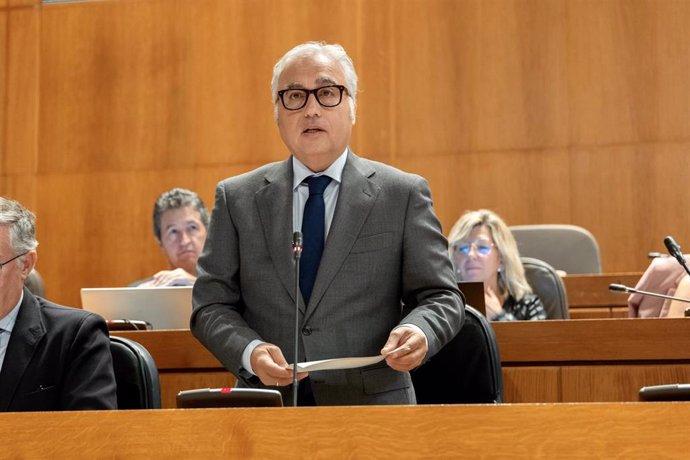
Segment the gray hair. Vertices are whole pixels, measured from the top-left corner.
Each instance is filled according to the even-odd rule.
[[[0,225],[7,225],[9,230],[10,243],[15,255],[26,253],[37,248],[38,244],[35,234],[35,215],[16,201],[4,197],[0,197]]]
[[[460,241],[466,239],[474,228],[483,226],[487,228],[500,255],[504,269],[498,278],[498,285],[501,290],[511,295],[516,301],[521,299],[524,295],[533,292],[526,279],[524,268],[521,262],[517,244],[507,224],[495,212],[485,209],[473,211],[468,211],[454,224],[449,234],[449,251],[452,258],[455,245]]]
[[[161,239],[161,217],[164,212],[168,210],[182,208],[190,206],[199,212],[202,224],[207,228],[209,224],[209,214],[205,205],[198,195],[194,192],[183,188],[174,188],[161,194],[155,202],[153,212],[153,226],[155,238]]]
[[[350,112],[352,120],[355,120],[356,102],[358,83],[358,77],[352,61],[342,46],[338,44],[329,44],[322,42],[311,41],[296,46],[290,50],[278,60],[274,67],[271,89],[272,89],[272,99],[274,103],[274,114],[276,121],[278,118],[278,86],[279,80],[283,72],[291,60],[300,57],[312,56],[323,53],[331,57],[334,61],[339,63],[344,74],[345,78],[344,86],[346,87],[349,98]]]

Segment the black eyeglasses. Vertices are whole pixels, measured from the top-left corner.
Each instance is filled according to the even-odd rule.
[[[3,267],[9,263],[24,255],[28,253],[30,251],[28,251],[14,257],[10,259],[0,263],[0,269],[1,271]]]
[[[346,87],[342,85],[329,85],[310,90],[304,89],[289,89],[278,91],[278,95],[285,109],[293,111],[302,109],[307,103],[310,94],[314,94],[317,101],[321,106],[330,108],[338,106],[342,102],[343,93],[347,91]]]

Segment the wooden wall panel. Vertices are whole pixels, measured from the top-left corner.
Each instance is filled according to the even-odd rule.
[[[22,2],[14,1],[0,3],[0,7],[12,7],[5,10],[0,10],[0,195],[7,196],[19,200],[31,209],[35,209],[36,201],[36,170],[38,127],[38,87],[39,57],[38,53],[40,13],[39,9],[30,5],[37,4],[36,0]]]
[[[398,113],[398,151],[401,155],[420,157],[442,153],[458,155],[467,150],[476,151],[562,146],[567,142],[567,125],[568,117],[566,72],[563,51],[566,47],[565,4],[561,2],[505,1],[450,1],[406,2],[397,8],[395,90],[392,94]]]
[[[569,57],[572,143],[579,144],[632,143],[665,140],[687,140],[690,135],[690,126],[685,122],[690,116],[690,87],[687,76],[690,65],[690,38],[686,26],[690,20],[690,6],[687,2],[675,0],[607,1],[588,0],[579,2],[567,2],[570,21],[570,50]]]
[[[602,262],[604,271],[613,272],[620,268],[643,271],[649,263],[647,256],[648,251],[666,252],[663,242],[665,236],[671,234],[680,242],[690,242],[690,216],[685,211],[690,200],[686,171],[690,171],[690,143],[637,144],[604,147],[572,148],[570,155],[569,169],[571,176],[572,220],[589,229],[598,240],[603,253]]]
[[[148,1],[144,2],[114,2],[55,5],[44,9],[42,90],[44,94],[41,113],[43,131],[41,137],[42,171],[51,172],[165,169],[179,167],[192,169],[199,164],[232,164],[271,161],[280,153],[268,147],[276,144],[268,89],[272,55],[240,44],[236,41],[247,30],[240,27],[234,13],[227,8],[237,2]],[[48,155],[49,148],[62,154]]]
[[[3,67],[4,89],[4,112],[3,116],[4,138],[3,144],[5,153],[0,159],[0,175],[6,175],[35,173],[37,154],[38,122],[38,83],[39,61],[38,48],[39,38],[38,34],[40,21],[39,9],[34,8],[17,8],[8,10],[6,17],[6,38],[5,61],[7,65]]]
[[[527,367],[509,367],[505,366],[502,371],[504,390],[504,401],[511,403],[546,402],[558,402],[562,401],[561,390],[561,369],[559,366]]]
[[[353,130],[352,148],[361,155],[374,160],[391,163],[397,155],[396,136],[398,103],[390,95],[398,83],[394,74],[397,65],[396,58],[397,45],[393,31],[398,27],[394,13],[401,3],[364,1],[359,3],[352,2],[353,6],[358,4],[358,13],[359,23],[357,41],[357,54],[354,58],[359,80],[357,122]]]

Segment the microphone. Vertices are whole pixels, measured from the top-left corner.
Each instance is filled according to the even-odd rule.
[[[620,284],[609,284],[609,290],[615,292],[634,293],[667,299],[679,301],[681,302],[690,303],[690,299],[688,299],[650,292],[636,289]]]
[[[689,276],[690,274],[690,270],[685,259],[683,255],[680,247],[675,241],[672,236],[668,236],[664,238],[664,243],[670,255],[674,257],[681,265],[684,269]]]
[[[294,341],[294,355],[293,378],[293,406],[297,408],[298,385],[299,387],[298,374],[298,368],[299,334],[300,330],[299,325],[299,307],[300,291],[299,284],[300,260],[303,247],[302,238],[302,233],[298,231],[293,233],[293,241],[292,245],[293,255],[295,262],[295,312]]]

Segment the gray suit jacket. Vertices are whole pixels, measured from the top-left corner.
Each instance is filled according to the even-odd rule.
[[[464,310],[447,250],[447,243],[433,210],[429,187],[424,179],[383,164],[362,159],[350,152],[343,173],[338,200],[309,305],[301,309],[300,362],[348,356],[377,356],[394,326],[403,323],[415,324],[425,333],[429,343],[429,356],[433,355],[459,331],[464,318]],[[295,286],[294,263],[292,253],[292,160],[288,159],[218,183],[208,237],[198,264],[198,278],[193,291],[192,333],[239,379],[239,386],[260,386],[256,377],[252,378],[242,369],[241,356],[244,349],[254,338],[280,346],[288,362],[293,362]],[[416,402],[409,373],[397,372],[382,362],[362,369],[310,372],[314,397],[319,405],[348,404],[403,404]],[[284,398],[289,398],[289,389],[281,388]]]

